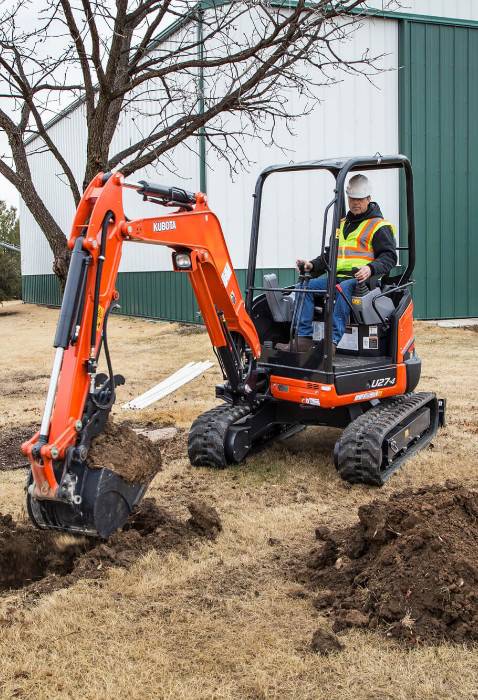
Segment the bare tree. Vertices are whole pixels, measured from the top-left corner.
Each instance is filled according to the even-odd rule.
[[[280,121],[290,126],[297,115],[291,113],[287,97],[292,89],[303,97],[306,112],[315,105],[317,85],[328,85],[341,79],[339,70],[373,75],[378,58],[367,51],[350,59],[342,57],[344,42],[360,21],[365,0],[298,0],[294,2],[275,0],[195,0],[45,0],[31,30],[24,27],[32,24],[30,0],[17,0],[15,6],[0,14],[0,96],[5,107],[0,110],[0,127],[7,135],[11,153],[0,156],[0,171],[16,188],[48,240],[54,255],[54,271],[64,282],[69,261],[64,233],[37,191],[28,161],[45,148],[52,153],[77,205],[83,189],[97,172],[120,167],[125,176],[156,162],[167,163],[173,149],[180,143],[196,143],[199,134],[235,169],[248,160],[244,148],[244,133],[274,141],[276,124]],[[80,101],[86,114],[87,149],[82,182],[78,181],[66,150],[61,151],[48,128],[48,121],[74,100]],[[135,141],[119,152],[112,152],[112,141],[122,117],[143,124]],[[173,23],[174,31],[166,42],[159,40],[164,27]],[[236,126],[230,126],[230,115],[237,115]]]

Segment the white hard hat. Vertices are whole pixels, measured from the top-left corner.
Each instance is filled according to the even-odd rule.
[[[369,179],[365,175],[361,174],[357,174],[350,178],[347,186],[346,191],[347,196],[356,199],[360,199],[365,198],[371,195],[371,184]]]

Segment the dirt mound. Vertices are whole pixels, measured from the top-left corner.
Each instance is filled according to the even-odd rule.
[[[312,650],[324,656],[328,656],[332,653],[340,651],[344,648],[342,644],[334,634],[328,630],[319,628],[313,635],[311,645]]]
[[[344,531],[330,532],[325,528],[318,528],[315,535],[320,542],[309,555],[307,580],[319,591],[313,605],[333,618],[335,632],[348,627],[376,628],[383,630],[390,636],[413,643],[433,643],[446,640],[456,642],[478,641],[478,492],[449,483],[444,487],[435,486],[398,493],[385,502],[376,501],[358,508],[359,524]]]
[[[189,526],[199,534],[214,540],[222,529],[222,524],[216,509],[202,502],[195,501],[189,503],[188,507],[191,517],[188,521]]]
[[[90,468],[100,468],[105,467],[115,472],[128,481],[139,483],[147,483],[161,468],[162,461],[160,448],[146,437],[137,433],[125,424],[115,424],[112,420],[108,420],[104,432],[94,439],[89,451],[87,461]]]
[[[95,539],[75,538],[48,531],[39,531],[27,524],[16,524],[11,515],[0,515],[0,591],[26,587],[36,596],[71,585],[80,579],[101,578],[110,567],[127,567],[150,550],[165,551],[173,549],[187,553],[188,546],[199,538],[214,539],[221,528],[221,521],[215,509],[202,503],[197,503],[190,509],[191,517],[185,523],[158,506],[153,499],[145,499],[129,519],[123,530],[116,533],[106,542]]]

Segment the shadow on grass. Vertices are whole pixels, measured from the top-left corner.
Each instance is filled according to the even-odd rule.
[[[340,432],[335,429],[330,429],[318,427],[310,427],[288,439],[269,443],[247,458],[244,463],[232,467],[225,473],[235,480],[240,480],[249,483],[260,483],[269,481],[280,482],[287,480],[291,474],[299,475],[306,479],[316,477],[319,473],[329,478],[335,471],[333,460],[333,449]]]

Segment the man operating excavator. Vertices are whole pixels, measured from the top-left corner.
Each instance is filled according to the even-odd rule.
[[[346,190],[349,208],[347,215],[341,222],[339,232],[339,242],[337,266],[337,279],[343,294],[350,302],[357,283],[365,283],[371,276],[381,277],[389,273],[397,263],[395,232],[395,227],[383,218],[379,205],[371,200],[371,182],[364,174],[357,174],[350,178]],[[314,294],[306,293],[297,323],[297,350],[302,353],[310,350],[314,343],[313,336]],[[327,290],[327,267],[329,250],[327,246],[323,254],[310,261],[298,259],[296,265],[312,275],[308,288],[312,290]],[[333,319],[333,342],[335,350],[343,335],[349,318],[349,305],[339,292],[336,296]],[[289,350],[289,343],[279,343],[275,346],[280,350]]]

